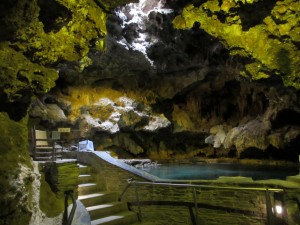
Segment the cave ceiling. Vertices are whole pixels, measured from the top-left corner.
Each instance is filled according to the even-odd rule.
[[[192,145],[194,150],[211,143],[208,136],[221,142],[222,146],[229,149],[233,146],[238,150],[252,147],[265,150],[271,146],[279,149],[290,144],[299,142],[299,122],[300,108],[299,104],[300,40],[300,2],[296,0],[192,0],[188,1],[176,0],[129,1],[125,0],[81,0],[77,1],[59,0],[45,1],[14,0],[0,3],[0,57],[1,79],[0,88],[1,112],[7,112],[11,119],[18,121],[26,115],[32,102],[32,97],[38,97],[31,107],[31,115],[47,122],[47,110],[54,111],[46,105],[56,103],[64,115],[58,119],[54,116],[46,125],[68,124],[75,125],[81,124],[76,119],[81,118],[86,111],[102,119],[103,123],[98,130],[113,133],[107,125],[116,131],[137,132],[126,138],[128,146],[138,145],[138,152],[160,142],[158,149],[190,148],[179,144],[187,135],[178,136],[178,146],[173,146],[166,140],[179,132],[192,132],[191,136],[201,134],[200,142]],[[114,96],[94,106],[89,105],[89,101],[79,100],[99,96],[99,92]],[[160,141],[154,135],[147,144],[143,132],[155,131],[154,127],[166,134]],[[123,99],[122,95],[131,96],[139,105]],[[135,112],[128,113],[123,107],[125,103]],[[109,112],[124,116],[111,119]],[[98,110],[105,111],[105,115],[99,114]],[[222,131],[227,139],[220,138]],[[284,120],[287,116],[293,120]],[[246,136],[253,140],[248,142]]]

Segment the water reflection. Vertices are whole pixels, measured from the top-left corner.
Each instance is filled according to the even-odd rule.
[[[172,164],[162,165],[154,167],[150,167],[140,168],[143,170],[160,178],[165,179],[189,180],[212,179],[216,179],[220,176],[235,176],[252,177],[253,180],[276,179],[284,180],[288,176],[293,176],[298,174],[298,168],[294,167],[265,166],[259,165],[254,165],[232,164],[227,163],[211,164],[207,164]]]

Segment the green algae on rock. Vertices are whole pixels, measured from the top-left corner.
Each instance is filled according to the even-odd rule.
[[[41,181],[40,198],[40,206],[42,211],[49,217],[53,217],[57,216],[63,212],[64,208],[64,200],[66,191],[72,191],[75,199],[77,198],[78,179],[79,173],[79,169],[76,162],[66,162],[62,163],[52,162],[48,162],[40,166],[39,170],[43,172],[40,181]]]
[[[7,113],[0,112],[0,119],[1,134],[0,143],[0,151],[1,155],[0,160],[0,184],[1,188],[0,193],[0,217],[5,218],[6,224],[28,224],[32,212],[32,189],[31,184],[33,179],[31,172],[32,166],[30,163],[28,149],[28,139],[27,126],[28,116],[17,122],[10,119]]]
[[[1,82],[0,87],[9,102],[13,102],[18,101],[24,97],[23,93],[43,94],[47,92],[55,85],[55,81],[58,77],[58,73],[56,70],[44,67],[30,61],[22,54],[18,52],[11,48],[6,44],[0,43],[0,56],[1,66],[0,64],[1,74],[0,78]]]
[[[232,55],[240,55],[249,59],[253,62],[252,66],[246,66],[246,70],[241,74],[248,76],[254,80],[271,76],[276,75],[280,76],[285,86],[292,86],[298,89],[300,88],[300,81],[299,77],[300,69],[300,56],[299,45],[296,44],[300,42],[299,27],[300,17],[298,16],[300,12],[300,2],[295,0],[278,1],[274,6],[270,6],[270,11],[264,14],[261,22],[251,26],[243,21],[243,12],[242,7],[246,8],[261,2],[257,1],[234,1],[228,0],[219,5],[219,0],[205,2],[197,8],[192,5],[185,7],[181,15],[177,16],[173,21],[174,27],[180,29],[192,28],[195,22],[199,22],[201,28],[211,35],[217,38],[230,50]],[[254,17],[258,15],[253,12]],[[244,4],[237,4],[240,2]]]
[[[25,26],[19,26],[15,33],[16,42],[13,43],[14,47],[19,49],[30,59],[43,65],[52,65],[60,61],[80,61],[82,58],[87,57],[92,40],[102,40],[106,33],[106,14],[97,5],[94,1],[88,0],[75,1],[57,0],[55,4],[44,4],[42,0],[34,3],[31,1],[30,6],[32,12],[30,17],[26,16],[26,19],[22,16],[25,10],[25,7],[16,8],[12,17],[15,17],[14,22],[17,23],[25,19],[28,21]],[[46,10],[42,7],[47,7],[48,5],[53,7],[51,11],[58,10],[65,10],[69,16],[63,19],[59,14],[54,20],[49,14],[49,18],[45,18],[41,21],[40,19],[42,10]],[[54,23],[54,25],[50,25],[47,23]],[[102,45],[97,45],[103,48]]]

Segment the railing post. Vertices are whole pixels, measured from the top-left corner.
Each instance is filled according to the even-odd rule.
[[[63,218],[62,225],[67,225],[68,217],[68,209],[67,211],[68,205],[68,195],[69,194],[65,193],[64,205],[64,209]]]
[[[53,142],[52,151],[52,161],[55,161],[55,154],[56,156],[55,149],[55,142]]]
[[[77,204],[75,199],[73,195],[73,191],[71,190],[67,191],[65,191],[65,198],[64,205],[65,207],[63,215],[63,220],[62,224],[65,225],[71,225],[74,217],[75,211],[77,207]],[[68,217],[68,198],[71,197],[73,205],[73,206],[69,215]]]
[[[35,126],[33,126],[33,128],[31,130],[32,143],[33,153],[33,157],[35,161],[36,159],[36,144],[37,146],[36,139],[35,130]]]
[[[122,201],[123,196],[127,190],[131,185],[131,183],[133,180],[133,178],[129,178],[128,180],[127,178],[127,185],[123,191],[119,196],[118,201]]]
[[[140,202],[138,193],[137,186],[136,182],[134,182],[134,187],[135,191],[136,199],[138,203],[138,218],[141,223],[142,221],[142,216]]]
[[[266,202],[267,219],[267,223],[268,225],[272,225],[276,224],[274,222],[274,218],[272,210],[272,205],[270,195],[270,193],[267,187],[265,194]]]
[[[198,211],[197,196],[196,189],[194,186],[193,191],[194,204],[195,208],[195,219],[196,225],[198,225]]]

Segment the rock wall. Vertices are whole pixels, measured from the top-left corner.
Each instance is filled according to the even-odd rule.
[[[32,166],[30,162],[28,148],[27,122],[28,116],[19,121],[10,120],[8,114],[1,112],[0,115],[0,123],[2,130],[2,134],[0,140],[0,150],[1,154],[0,165],[0,172],[1,192],[0,197],[1,207],[0,224],[6,225],[13,224],[28,224],[30,220],[33,206],[32,204],[33,192],[31,184],[35,178],[32,174]]]
[[[251,58],[246,65],[246,70],[242,73],[246,76],[250,76],[254,80],[267,78],[271,76],[280,76],[286,86],[293,86],[299,89],[299,80],[296,74],[299,74],[299,42],[300,38],[299,34],[299,26],[295,25],[300,22],[297,16],[299,8],[299,1],[291,0],[269,2],[263,1],[237,1],[225,0],[223,1],[212,1],[206,2],[197,7],[190,5],[185,7],[181,15],[175,18],[173,22],[174,26],[181,29],[192,28],[195,22],[201,23],[200,27],[213,36],[218,37],[225,46],[231,50],[231,54]],[[255,10],[256,13],[251,14]],[[258,9],[263,8],[263,10]]]
[[[82,130],[82,137],[88,137],[94,140],[98,149],[107,149],[114,150],[125,157],[127,153],[159,159],[176,158],[190,158],[195,156],[279,159],[298,161],[300,136],[298,74],[298,41],[296,24],[298,20],[295,16],[298,12],[297,1],[290,0],[273,2],[249,1],[169,2],[153,0],[116,8],[115,12],[107,16],[107,34],[105,38],[105,52],[100,52],[95,48],[90,49],[88,56],[91,60],[80,73],[71,66],[59,66],[60,76],[55,90],[34,103],[31,116],[39,119],[41,124],[50,129],[55,129],[59,126],[71,126],[74,130]],[[128,98],[136,105],[128,111],[122,109],[117,97]],[[104,98],[111,100],[110,104],[99,101]],[[261,6],[265,10],[255,10]],[[285,20],[289,15],[292,20]]]
[[[153,91],[145,92],[141,90],[115,89],[109,86],[91,88],[87,86],[65,88],[63,92],[54,92],[34,102],[31,109],[30,114],[33,118],[39,119],[40,123],[48,129],[56,129],[60,126],[68,126],[80,131],[79,137],[93,140],[97,150],[114,150],[120,157],[145,156],[158,160],[191,158],[195,156],[216,157],[258,158],[297,161],[299,153],[296,146],[299,141],[299,97],[290,90],[277,90],[271,87],[257,86],[248,83],[229,80],[214,83],[215,87],[209,87],[211,82],[203,82],[186,93],[178,94],[170,100],[162,100],[158,94]]]
[[[35,225],[41,220],[31,220],[32,215],[40,210],[36,200],[37,186],[33,185],[40,178],[33,172],[33,168],[29,154],[28,121],[28,109],[34,96],[46,94],[54,85],[59,74],[58,65],[62,66],[73,61],[76,72],[82,70],[91,62],[87,56],[89,43],[93,40],[95,48],[102,50],[104,49],[103,37],[106,33],[105,21],[107,16],[100,7],[93,1],[82,1],[74,3],[67,1],[54,1],[50,3],[42,0],[34,1],[13,0],[0,2],[0,97],[0,125],[2,134],[0,140],[0,179],[1,185],[0,204],[0,225],[30,224]],[[52,219],[45,224],[55,223]],[[49,195],[49,201],[54,196]]]
[[[197,156],[218,157],[225,156],[298,160],[299,147],[299,32],[298,25],[299,4],[297,0],[271,1],[188,1],[196,4],[188,6],[181,1],[150,1],[143,7],[148,13],[142,27],[137,23],[125,23],[113,9],[118,5],[124,6],[115,10],[130,16],[127,0],[109,1],[88,0],[72,1],[62,0],[46,1],[13,0],[0,2],[0,123],[3,133],[1,137],[1,201],[3,208],[0,218],[3,224],[17,224],[29,221],[31,216],[31,200],[32,168],[28,151],[27,121],[29,109],[32,103],[30,122],[52,129],[62,126],[69,126],[83,132],[82,137],[94,139],[98,149],[114,149],[118,152],[157,158],[184,158]],[[132,48],[132,43],[139,44],[140,34],[147,34],[144,40],[156,42],[142,53]],[[157,6],[158,11],[150,10],[149,6]],[[129,98],[131,103],[117,100]],[[99,99],[111,99],[110,103],[103,101]],[[164,10],[164,5],[172,10]]]

